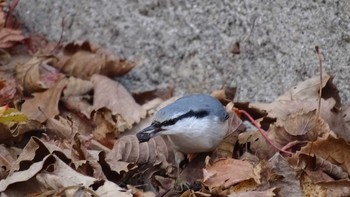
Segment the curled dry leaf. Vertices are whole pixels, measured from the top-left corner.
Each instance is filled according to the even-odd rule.
[[[65,97],[74,96],[80,96],[86,94],[91,91],[93,90],[93,84],[91,81],[87,80],[85,80],[73,77],[69,77],[68,81],[67,86],[64,90],[63,93]]]
[[[231,193],[231,194],[227,196],[229,197],[274,197],[276,195],[274,191],[275,190],[277,189],[275,187],[264,191],[250,191],[235,193]]]
[[[268,138],[273,141],[276,146],[280,147],[284,147],[287,149],[298,150],[300,145],[305,145],[306,142],[315,140],[319,137],[325,136],[329,134],[335,135],[329,128],[328,124],[320,118],[316,119],[316,111],[311,111],[307,113],[299,113],[291,114],[287,119],[283,121],[279,119],[274,124],[270,125],[267,134]],[[266,141],[259,132],[255,131],[256,132],[249,132],[243,133],[239,135],[239,144],[249,144],[248,148],[252,153],[256,154],[259,158],[264,159],[268,159],[275,154],[278,150],[270,145]]]
[[[261,166],[261,171],[262,183],[266,183],[260,186],[264,189],[264,185],[266,186],[267,181],[269,187],[275,187],[277,196],[303,196],[303,192],[301,187],[300,182],[294,169],[289,165],[288,161],[284,158],[277,152],[271,159],[269,159],[268,163]]]
[[[144,143],[140,143],[135,135],[127,135],[120,138],[114,145],[112,150],[107,154],[107,158],[115,158],[116,160],[130,162],[138,164],[142,164],[146,163],[153,164],[161,164],[164,169],[168,168],[169,162],[174,164],[174,154],[173,149],[169,141],[166,137],[162,136],[157,136],[150,139],[150,141]]]
[[[90,150],[87,149],[87,142],[82,139],[81,135],[77,133],[74,136],[71,147],[71,162],[72,160],[71,166],[74,166],[74,169],[79,172],[85,175],[92,176],[96,178],[102,179],[106,179],[105,175],[103,174],[102,169],[98,162],[98,155],[100,151]]]
[[[219,90],[217,90],[211,93],[211,97],[212,96],[218,99],[222,104],[226,105],[234,99],[237,89],[236,87],[224,87],[223,89]]]
[[[277,120],[275,124],[271,125],[268,131],[268,137],[282,147],[293,141],[314,141],[317,137],[321,137],[333,132],[329,128],[328,124],[320,118],[316,119],[316,111],[311,111],[307,113],[300,113],[292,114],[284,121]]]
[[[305,171],[313,183],[326,182],[334,181],[334,179],[338,180],[340,179],[344,179],[348,178],[348,173],[344,171],[341,167],[336,165],[325,159],[316,155],[309,155],[304,153],[298,152],[298,153],[294,155],[290,158],[288,158],[289,163],[294,166],[300,168],[300,169]]]
[[[6,147],[5,145],[1,144],[0,147],[0,180],[1,180],[7,177],[12,165],[20,154],[20,153],[22,150],[18,148],[12,147]]]
[[[78,130],[77,126],[66,119],[60,116],[58,116],[57,119],[53,118],[49,118],[46,122],[46,124],[47,134],[57,136],[61,138],[62,139],[71,139],[71,138],[74,134],[74,132],[78,131]]]
[[[248,162],[229,158],[216,161],[214,164],[203,169],[203,183],[211,190],[215,188],[221,187],[225,189],[236,184],[250,179],[254,180],[256,184],[260,184],[260,174],[254,171],[254,166]],[[227,173],[231,171],[233,173]]]
[[[75,43],[70,43],[66,45],[63,49],[59,58],[59,62],[56,66],[65,73],[79,78],[87,79],[91,77],[92,75],[97,74],[105,75],[111,77],[120,76],[125,74],[131,70],[135,65],[135,63],[125,60],[116,58],[104,51],[98,46],[94,46],[87,41],[86,41],[81,44]]]
[[[1,79],[3,77],[0,77],[0,107],[1,106],[5,105],[12,102],[15,97],[17,90],[17,84],[15,79],[11,77],[6,79],[6,80]]]
[[[4,179],[0,181],[0,192],[6,194],[6,189],[11,185],[22,182],[30,180],[32,178],[39,172],[43,169],[44,164],[45,160],[50,156],[46,156],[43,160],[32,164],[26,169],[24,170],[14,172]],[[31,188],[34,190],[35,192],[35,188]]]
[[[116,125],[117,121],[115,116],[111,114],[111,111],[107,109],[103,108],[99,110],[98,110],[94,113],[93,114],[93,120],[96,125],[96,126],[92,132],[94,138],[105,146],[111,148],[113,147],[113,144],[118,133],[116,131]]]
[[[295,100],[304,101],[310,100],[313,101],[318,100],[319,94],[319,89],[321,85],[322,87],[322,93],[321,98],[322,98],[326,100],[329,98],[333,98],[336,102],[336,107],[339,108],[340,106],[340,99],[339,92],[332,82],[333,78],[333,77],[328,74],[324,72],[322,78],[322,84],[321,84],[319,75],[301,82],[297,85],[293,87],[282,95],[277,98],[276,101],[283,101],[281,102],[290,101],[297,101]]]
[[[58,105],[58,103],[61,97],[61,94],[67,83],[67,78],[63,78],[54,86],[50,88],[44,92],[38,93],[34,93],[34,98],[33,98],[26,100],[22,106],[22,112],[26,114],[30,120],[31,119],[36,120],[40,122],[44,122],[45,121],[49,118],[51,118],[59,114]]]
[[[123,191],[119,186],[107,180],[99,181],[97,179],[87,176],[85,176],[75,171],[55,155],[49,154],[41,161],[34,163],[26,170],[17,172],[13,174],[4,180],[0,181],[0,191],[5,193],[8,186],[20,182],[32,180],[31,178],[35,178],[37,182],[37,186],[32,188],[33,192],[45,192],[45,190],[53,190],[58,193],[62,192],[67,196],[72,196],[80,187],[88,188],[86,194],[92,193],[88,191],[92,191],[100,196],[132,196],[132,194],[128,192]]]
[[[40,161],[49,154],[55,151],[59,151],[63,153],[62,155],[65,159],[68,158],[66,153],[61,150],[57,147],[53,145],[46,143],[35,137],[32,137],[26,145],[21,153],[17,159],[12,165],[12,167],[10,171],[10,175],[18,171],[22,171],[28,169],[32,163],[34,163]]]
[[[43,91],[47,89],[52,86],[59,80],[60,76],[59,71],[50,65],[55,65],[58,61],[56,57],[52,56],[36,56],[25,63],[18,63],[16,66],[16,76],[17,80],[22,87],[25,92],[30,94],[30,93]]]
[[[22,35],[22,31],[21,30],[17,30],[8,28],[0,28],[0,47],[1,49],[5,49],[10,48],[23,41],[25,37]]]
[[[301,149],[300,152],[303,153],[310,155],[310,154],[315,155],[343,168],[349,175],[350,173],[350,154],[348,154],[350,151],[350,144],[343,139],[341,138],[337,138],[332,135],[328,135],[327,137],[317,139],[317,140],[313,142],[309,142],[306,146]]]
[[[0,107],[0,138],[0,142],[3,143],[7,142],[8,143],[20,138],[23,134],[33,130],[38,130],[42,128],[42,125],[38,122],[34,120],[28,120],[27,116],[21,112],[14,108],[2,107]],[[1,109],[6,108],[5,110],[1,110]]]
[[[93,75],[92,79],[94,86],[94,102],[91,110],[98,110],[102,108],[106,108],[111,110],[112,114],[117,116],[117,125],[118,131],[122,131],[126,129],[126,128],[130,129],[134,123],[138,122],[143,118],[144,118],[146,113],[144,109],[138,104],[137,104],[133,98],[123,86],[117,82],[110,79],[104,76],[98,75]]]

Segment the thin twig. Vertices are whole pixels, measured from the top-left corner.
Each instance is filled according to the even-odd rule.
[[[268,138],[267,133],[267,132],[262,129],[250,115],[246,111],[242,110],[237,110],[241,113],[244,114],[259,131],[264,138],[265,138],[268,143],[281,152],[286,153],[284,154],[292,155],[292,152],[287,151],[280,148],[276,145]]]
[[[318,107],[316,113],[315,124],[316,122],[315,126],[316,126],[318,118],[319,118],[320,114],[321,103],[322,89],[323,78],[322,77],[323,73],[322,72],[322,57],[320,53],[319,48],[317,45],[315,48],[319,62],[320,76],[320,84],[319,88],[318,103]]]

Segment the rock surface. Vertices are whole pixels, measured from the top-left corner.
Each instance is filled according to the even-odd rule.
[[[112,1],[102,0],[98,1],[92,0],[81,1],[75,0],[34,0],[20,2],[16,12],[20,19],[31,31],[42,33],[50,39],[58,40],[62,30],[61,20],[64,16],[64,40],[88,40],[101,44],[121,56],[142,62],[142,64],[120,80],[133,92],[141,91],[166,84],[174,84],[177,95],[198,92],[208,92],[226,85],[233,85],[239,87],[238,100],[245,101],[270,101],[297,83],[319,72],[318,61],[315,51],[315,45],[319,46],[324,58],[324,69],[335,76],[335,82],[340,90],[343,101],[348,101],[350,97],[349,85],[350,73],[350,1],[344,0],[327,1],[323,0],[308,1],[300,0],[293,1],[285,0],[276,1],[270,0],[246,0],[203,1],[197,0],[190,1],[182,0],[124,0]],[[240,55],[232,54],[236,41],[240,44]]]

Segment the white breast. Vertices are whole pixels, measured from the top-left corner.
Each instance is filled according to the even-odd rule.
[[[167,135],[170,140],[173,144],[174,148],[184,153],[193,153],[206,152],[214,150],[220,143],[223,139],[227,133],[228,127],[228,121],[223,122],[216,118],[203,118],[199,119],[195,118],[187,118],[177,122],[176,124],[168,127],[166,131],[162,132],[162,135]]]

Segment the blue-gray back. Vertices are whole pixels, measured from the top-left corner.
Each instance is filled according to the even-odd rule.
[[[198,94],[194,95],[191,95],[182,97],[177,100],[173,103],[163,108],[156,113],[154,119],[157,121],[161,122],[175,117],[172,116],[175,114],[184,114],[192,110],[194,112],[202,111],[206,110],[205,111],[209,112],[209,116],[215,116],[219,117],[219,119],[223,121],[227,119],[228,115],[228,114],[225,109],[219,101],[209,95],[205,94]]]

